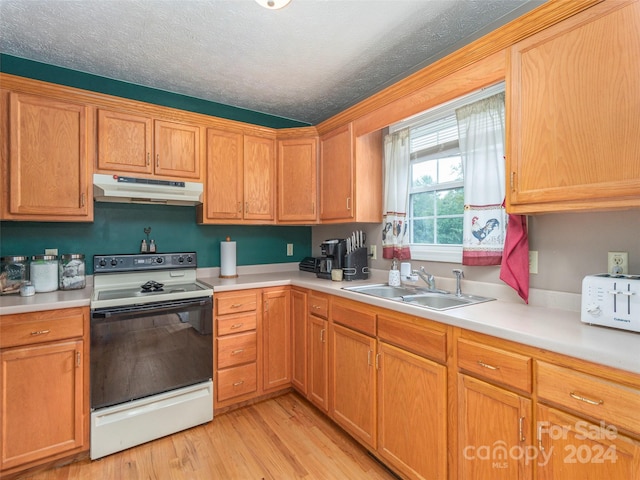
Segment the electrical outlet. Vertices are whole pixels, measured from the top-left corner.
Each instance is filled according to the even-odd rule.
[[[628,252],[608,252],[608,274],[628,274]]]
[[[58,255],[58,249],[45,249],[45,255]]]
[[[375,245],[370,245],[370,250],[369,252],[372,260],[376,260],[377,258],[377,246]]]
[[[293,245],[292,243],[288,243],[287,246],[287,256],[293,256]]]
[[[537,274],[538,272],[538,251],[529,251],[529,273],[532,274]]]

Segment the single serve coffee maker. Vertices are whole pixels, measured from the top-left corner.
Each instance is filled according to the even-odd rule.
[[[319,262],[319,270],[316,274],[317,278],[331,279],[331,269],[342,269],[344,266],[344,259],[346,252],[346,239],[330,239],[323,242],[320,246],[322,255]]]

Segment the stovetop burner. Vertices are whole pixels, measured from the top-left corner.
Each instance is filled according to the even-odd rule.
[[[158,292],[163,291],[164,284],[162,283],[157,282],[153,280],[151,280],[142,285],[141,286],[142,292],[144,293],[153,292],[151,291]]]

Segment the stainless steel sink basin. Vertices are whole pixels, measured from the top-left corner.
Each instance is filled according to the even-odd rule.
[[[453,293],[440,290],[432,291],[423,288],[409,287],[394,287],[387,284],[375,284],[355,287],[342,287],[346,290],[391,300],[402,302],[435,310],[444,310],[454,308],[495,300],[492,298],[465,294],[458,296]]]

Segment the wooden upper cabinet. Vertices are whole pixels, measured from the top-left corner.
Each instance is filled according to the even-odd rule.
[[[102,171],[160,176],[190,180],[201,180],[201,146],[202,140],[201,127],[194,124],[156,119],[142,115],[105,109],[98,109],[98,139],[97,170]]]
[[[278,156],[277,160],[278,180],[278,204],[277,217],[278,223],[315,223],[317,219],[317,157],[318,141],[316,136],[311,138],[285,139],[278,141]]]
[[[97,165],[100,170],[149,174],[153,173],[153,168],[151,163],[152,145],[152,119],[149,117],[114,111],[98,109],[98,156]]]
[[[637,84],[640,73],[640,1],[604,1],[514,45],[510,51],[510,67],[507,85],[508,121],[507,190],[508,210],[515,213],[529,213],[640,206],[640,89]]]
[[[348,123],[321,137],[320,144],[320,223],[365,222],[382,222],[382,131],[377,131],[354,138],[352,124]]]
[[[9,140],[9,148],[3,147],[7,160],[3,168],[5,196],[2,219],[42,221],[93,221],[93,204],[90,193],[92,167],[89,158],[89,112],[85,105],[16,92],[8,93],[4,92],[3,104],[9,107],[8,135],[2,135]]]
[[[216,129],[209,128],[207,132],[206,160],[207,164],[205,202],[197,208],[199,223],[273,223],[275,219],[275,191],[276,187],[275,172],[275,140],[271,138],[245,135],[241,131]]]

